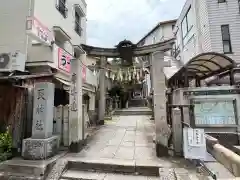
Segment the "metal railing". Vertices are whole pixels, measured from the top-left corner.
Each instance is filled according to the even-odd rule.
[[[183,127],[194,128],[191,125],[185,122],[184,121],[184,115],[183,108],[189,108],[191,112],[191,111],[194,106],[192,105],[174,105],[172,104],[167,106],[172,109],[173,108],[179,108],[181,112],[181,122],[183,126]],[[217,180],[216,174],[215,174],[203,163],[205,162],[199,159],[192,159],[189,161],[192,161],[196,166],[200,166],[205,172],[215,180]],[[191,113],[190,114],[190,118],[193,118],[193,114]],[[183,135],[183,130],[182,132],[182,137]]]
[[[216,174],[211,171],[204,163],[205,162],[199,159],[192,159],[193,163],[197,166],[199,166],[209,175],[215,180],[217,180],[217,178]],[[193,128],[190,126],[191,125],[187,123],[182,121],[182,125],[189,128]]]

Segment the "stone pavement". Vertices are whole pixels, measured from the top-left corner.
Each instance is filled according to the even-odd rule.
[[[155,145],[153,142],[153,137],[155,133],[155,129],[154,122],[150,120],[150,116],[146,115],[134,115],[128,116],[113,116],[112,120],[108,121],[105,121],[105,125],[101,126],[94,134],[91,138],[91,140],[80,153],[70,153],[63,158],[59,159],[52,170],[47,179],[50,180],[58,180],[81,179],[101,180],[114,179],[129,179],[155,180],[160,179],[171,180],[175,180],[174,169],[177,168],[182,168],[188,172],[184,174],[196,174],[196,169],[191,163],[181,158],[156,158]]]
[[[81,152],[75,155],[75,157],[90,159],[105,159],[128,160],[134,160],[139,163],[142,162],[159,163],[164,166],[178,166],[178,164],[183,165],[182,159],[164,158],[157,158],[155,150],[155,145],[153,142],[153,137],[155,133],[155,128],[154,123],[150,120],[150,116],[113,116],[113,120],[106,122],[104,126],[100,128],[91,141]]]
[[[120,165],[127,166],[135,168],[142,167],[147,168],[156,167],[157,171],[159,171],[159,168],[186,168],[190,172],[195,172],[195,167],[190,163],[182,158],[157,158],[155,150],[155,145],[153,142],[153,138],[155,131],[154,123],[150,120],[150,116],[113,116],[113,120],[109,121],[105,121],[105,125],[104,125],[97,131],[89,144],[79,153],[75,154],[71,154],[68,159],[74,163],[79,164],[78,169],[84,168],[82,165],[90,163],[93,164],[112,164],[113,166],[117,164],[120,168]],[[66,176],[71,176],[76,177],[78,172],[73,170],[69,170],[68,172],[64,172]],[[87,173],[85,172],[80,174]]]
[[[154,132],[146,132],[145,129],[146,126],[151,126],[151,124],[148,120],[148,116],[120,116],[114,117],[112,121],[107,121],[105,125],[99,130],[91,142],[86,146],[84,150],[77,155],[78,157],[93,158],[106,158],[128,160],[152,160],[156,158],[155,154],[154,145],[152,140],[152,136]]]

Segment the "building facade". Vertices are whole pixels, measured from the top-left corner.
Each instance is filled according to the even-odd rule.
[[[178,20],[170,20],[168,21],[164,21],[159,23],[150,31],[141,39],[140,40],[137,44],[138,46],[142,46],[147,45],[154,44],[158,42],[164,41],[169,39],[174,38],[173,30],[176,22]]]
[[[49,78],[45,79],[41,78],[36,79],[32,78],[31,85],[25,82],[25,87],[34,98],[32,107],[28,107],[29,113],[31,109],[32,116],[26,124],[30,124],[29,131],[31,135],[24,138],[22,145],[22,155],[26,158],[33,158],[37,159],[45,158],[55,153],[42,155],[38,154],[29,155],[29,146],[24,146],[29,143],[33,146],[37,142],[33,139],[37,137],[45,145],[49,145],[48,143],[56,144],[57,140],[65,146],[69,146],[75,149],[79,148],[78,144],[84,139],[84,128],[85,108],[82,98],[83,93],[82,90],[83,85],[91,87],[96,86],[96,79],[83,62],[86,60],[86,55],[79,44],[86,44],[86,13],[87,5],[85,0],[29,0],[18,2],[11,0],[4,3],[0,8],[0,21],[1,25],[0,36],[0,55],[1,60],[0,72],[2,76],[18,74],[20,70],[21,77],[28,75],[39,76],[46,73]],[[36,104],[36,88],[42,88],[46,94],[49,93],[50,98],[45,102],[47,107],[41,108],[42,117],[47,117],[48,121],[44,118],[40,120],[40,115],[36,115],[35,111],[39,114],[39,104]],[[18,62],[14,62],[16,52],[21,55],[21,61],[24,61],[24,67],[20,69]],[[42,145],[39,151],[45,152]],[[52,110],[51,106],[55,106],[55,111]],[[49,119],[53,119],[52,123]]]
[[[187,0],[176,23],[174,31],[176,38],[176,43],[174,49],[174,56],[184,64],[188,62],[191,58],[201,53],[206,52],[216,52],[225,54],[237,62],[240,62],[240,36],[238,35],[240,26],[240,16],[239,1],[229,0]]]
[[[40,1],[34,0],[28,0],[20,3],[10,0],[0,7],[1,13],[0,21],[2,25],[0,32],[0,53],[19,52],[26,55],[26,68],[31,72],[37,72],[49,69],[57,71],[56,76],[57,77],[65,81],[70,81],[70,70],[71,72],[70,63],[71,59],[78,59],[83,52],[79,45],[82,43],[86,43],[86,2],[83,0],[49,0],[51,1],[44,0]],[[11,13],[16,11],[18,14]],[[63,56],[65,60],[62,59]]]
[[[137,46],[141,46],[153,44],[168,40],[174,38],[174,31],[175,24],[177,20],[173,19],[175,20],[164,21],[159,23],[150,31],[137,43]],[[144,90],[146,95],[149,96],[151,92],[152,86],[151,84],[150,71],[146,69],[145,72],[146,72],[144,84]],[[139,62],[142,63],[142,66],[147,68],[151,66],[151,61],[150,63],[149,57],[138,57]],[[164,61],[171,62],[171,57],[170,59],[171,51],[165,53]]]

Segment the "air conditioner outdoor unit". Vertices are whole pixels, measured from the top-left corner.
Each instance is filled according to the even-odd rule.
[[[12,53],[1,53],[0,56],[0,72],[6,72],[19,71],[25,71],[26,55],[23,54],[19,52],[16,52]]]

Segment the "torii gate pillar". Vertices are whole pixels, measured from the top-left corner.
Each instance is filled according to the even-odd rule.
[[[106,72],[105,68],[107,60],[108,59],[104,56],[101,56],[100,60],[100,64],[99,81],[99,96],[100,100],[99,98],[98,115],[98,124],[100,125],[104,125],[105,110],[106,98],[106,89],[105,76]]]
[[[165,65],[164,58],[164,52],[160,51],[157,52],[153,53],[152,52],[151,63],[151,76],[153,88],[153,98],[154,108],[153,106],[154,111],[154,115],[156,131],[156,152],[158,157],[165,156],[169,155],[168,154],[168,140],[170,136],[170,128],[168,127],[166,115],[166,101],[165,92],[166,88],[165,81],[165,76],[163,72],[163,69]]]

